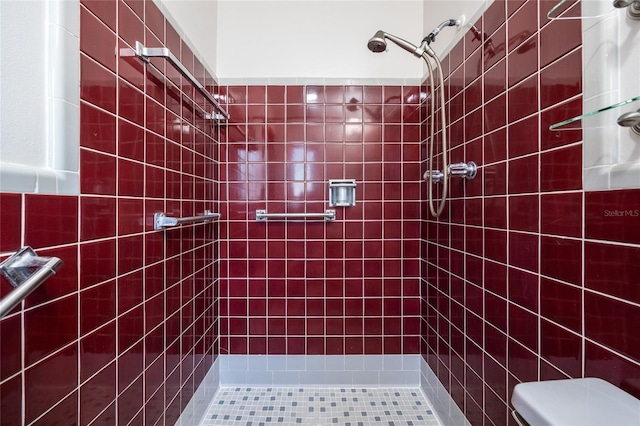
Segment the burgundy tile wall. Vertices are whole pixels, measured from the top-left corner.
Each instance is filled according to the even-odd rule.
[[[450,119],[451,157],[480,164],[479,176],[473,181],[452,184],[452,198],[442,217],[434,220],[423,205],[422,248],[422,354],[473,425],[514,424],[509,412],[511,391],[517,382],[588,376],[602,377],[640,398],[640,341],[633,327],[640,315],[640,295],[636,286],[637,260],[640,255],[640,190],[582,192],[582,131],[548,131],[549,125],[581,113],[581,30],[579,20],[549,22],[545,14],[556,2],[531,0],[523,2],[496,0],[474,26],[485,36],[482,47],[470,33],[444,58],[445,86],[449,91],[448,111]],[[567,12],[574,16],[580,16],[579,4]],[[485,119],[482,131],[477,130],[479,115]],[[428,188],[422,187],[424,205]],[[483,94],[477,95],[477,87],[484,87]],[[423,154],[423,171],[428,167]]]
[[[137,39],[152,47],[162,46],[164,40],[185,65],[214,92],[217,88],[209,75],[151,1],[88,1],[81,3],[81,195],[66,196],[0,193],[0,247],[3,257],[28,244],[43,256],[57,256],[65,262],[61,271],[28,297],[24,304],[0,322],[0,425],[32,424],[124,424],[173,425],[217,355],[218,224],[197,224],[163,232],[153,231],[152,214],[163,211],[172,216],[191,216],[206,209],[218,211],[218,127],[201,119],[194,110],[192,88],[172,73],[172,82],[165,81],[163,61],[154,62],[161,71],[154,71],[135,57],[116,57],[117,49],[130,49]],[[12,290],[6,279],[0,280],[0,297]],[[205,105],[199,95],[194,102]]]
[[[420,87],[380,86],[270,86],[230,86],[225,89],[232,119],[221,139],[228,142],[221,157],[227,164],[221,168],[223,212],[228,218],[221,231],[220,351],[232,354],[410,354],[419,352],[420,148],[419,110]],[[337,219],[333,222],[255,222],[255,211],[319,213],[328,208],[328,183],[329,179],[353,179],[357,180],[356,207],[336,207]]]

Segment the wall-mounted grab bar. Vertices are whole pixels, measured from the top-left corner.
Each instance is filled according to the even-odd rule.
[[[331,221],[335,220],[336,216],[336,210],[327,210],[323,213],[266,213],[266,210],[256,210],[256,220],[259,221],[265,221],[265,222],[269,219],[278,219],[282,220],[293,219],[306,219],[321,218],[326,220],[324,221]]]
[[[136,55],[145,62],[149,62],[149,58],[154,57],[159,57],[166,58],[170,64],[180,72],[184,77],[188,79],[191,83],[216,109],[221,114],[213,114],[210,118],[217,120],[228,120],[230,117],[228,113],[209,92],[205,88],[172,53],[168,48],[151,48],[145,47],[142,43],[137,41],[136,44]]]
[[[30,294],[42,284],[48,278],[56,273],[63,265],[63,261],[56,257],[38,257],[31,247],[25,247],[0,263],[0,272],[10,283],[15,288],[0,301],[0,319],[7,315],[10,311],[18,305]]]
[[[222,216],[218,213],[213,213],[209,210],[205,210],[204,214],[196,216],[181,218],[166,217],[165,213],[160,212],[154,214],[154,230],[161,230],[167,227],[171,227],[186,224],[198,222],[205,222],[220,218]]]

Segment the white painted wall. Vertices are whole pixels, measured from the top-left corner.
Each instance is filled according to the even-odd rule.
[[[211,0],[156,0],[179,30],[222,84],[238,82],[326,82],[355,80],[376,82],[405,81],[415,84],[423,78],[425,71],[423,62],[393,45],[384,54],[374,54],[365,47],[368,40],[379,28],[418,45],[422,38],[445,19],[466,17],[468,22],[473,22],[492,0]],[[441,55],[445,55],[465,31],[465,27],[444,29],[432,47]]]
[[[218,0],[154,0],[177,31],[187,42],[194,53],[215,77],[217,68],[217,57],[218,39],[217,35],[218,7]]]
[[[396,47],[383,54],[375,54],[369,51],[366,46],[368,40],[379,28],[409,40],[419,41],[422,37],[422,1],[391,1],[320,1],[316,0],[299,1],[219,0],[219,30],[218,73],[221,78],[287,78],[353,79],[384,78],[418,78],[421,74],[421,61]]]

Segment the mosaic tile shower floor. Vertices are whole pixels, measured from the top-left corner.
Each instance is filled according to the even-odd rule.
[[[272,425],[295,426],[366,426],[373,425],[396,426],[441,426],[428,402],[418,388],[322,388],[234,387],[220,389],[214,398],[200,426],[224,425],[229,426],[263,426]]]

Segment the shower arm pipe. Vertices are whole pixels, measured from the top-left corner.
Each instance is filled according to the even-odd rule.
[[[440,76],[442,76],[442,72],[441,64],[436,55],[431,56],[426,51],[422,56],[426,63],[430,75],[431,97],[432,101],[431,110],[431,125],[429,143],[428,202],[430,211],[433,216],[437,218],[442,214],[446,201],[448,189],[448,179],[446,175],[442,181],[443,185],[441,198],[438,203],[438,207],[435,209],[433,197],[433,168],[435,124],[435,80],[433,77],[433,68],[429,60],[429,55],[433,58]],[[447,171],[447,134],[445,109],[444,82],[441,82],[441,87],[439,91],[440,97],[440,102],[442,129],[442,144],[443,170]]]

